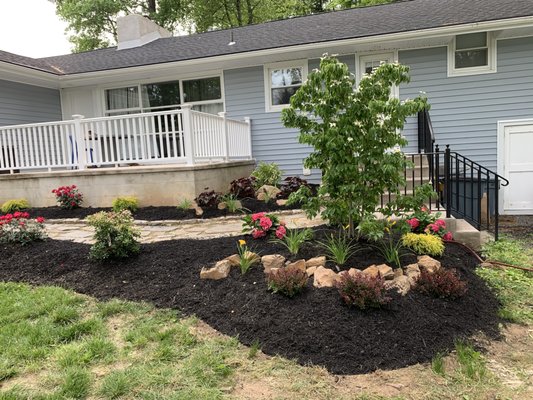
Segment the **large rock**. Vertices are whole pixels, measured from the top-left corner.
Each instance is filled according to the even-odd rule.
[[[318,267],[311,267],[306,269],[306,272],[308,276],[309,277],[313,276],[317,268]]]
[[[427,255],[422,255],[424,256],[418,256],[418,261],[417,263],[419,267],[429,273],[433,273],[440,269],[442,264],[438,261]]]
[[[230,262],[231,266],[237,267],[240,266],[240,257],[238,254],[234,254],[224,259]]]
[[[281,192],[281,190],[274,186],[268,185],[262,185],[256,192],[256,198],[259,200],[264,201],[268,199],[275,199],[277,195]]]
[[[386,280],[392,280],[394,277],[394,272],[392,268],[386,264],[381,264],[376,266],[382,278],[383,278]]]
[[[289,269],[295,269],[303,271],[301,272],[306,272],[306,263],[304,259],[302,259],[294,262],[290,262],[286,264],[286,268]]]
[[[347,277],[351,277],[353,278],[363,273],[362,272],[362,271],[358,269],[354,268],[350,268],[349,270],[344,270],[338,273],[339,276]]]
[[[250,251],[246,251],[245,253],[244,251],[243,257],[249,260],[250,260],[252,265],[255,264],[259,263],[261,259],[259,255],[256,253]]]
[[[326,262],[326,257],[324,256],[318,256],[320,257],[315,257],[310,259],[306,261],[306,268],[324,266],[325,268]]]
[[[411,288],[411,284],[410,281],[408,277],[404,275],[401,276],[396,277],[392,280],[386,281],[385,284],[385,288],[389,290],[394,289],[404,297]]]
[[[280,268],[284,266],[286,258],[279,254],[274,254],[272,255],[266,255],[261,258],[261,261],[264,267],[264,272],[267,273],[273,268]]]
[[[362,271],[364,274],[369,275],[369,276],[374,278],[379,276],[380,272],[377,266],[376,265],[372,265]]]
[[[319,266],[314,273],[314,280],[313,285],[318,288],[327,287],[333,287],[339,276],[333,270]]]
[[[275,201],[278,206],[283,206],[287,205],[288,201],[288,199],[279,199]]]
[[[231,263],[227,260],[223,260],[217,262],[214,267],[208,268],[205,267],[201,269],[200,276],[201,279],[206,279],[217,280],[226,278],[228,276],[231,269]]]
[[[420,275],[420,269],[417,263],[413,264],[410,264],[405,267],[405,274],[408,278],[412,286],[415,284]]]

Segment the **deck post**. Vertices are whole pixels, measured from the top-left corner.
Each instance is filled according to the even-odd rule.
[[[72,137],[72,150],[76,156],[76,160],[77,166],[79,170],[84,170],[87,165],[86,149],[85,138],[81,126],[81,121],[85,116],[78,114],[74,114],[76,115],[72,115],[75,130],[74,137]]]
[[[252,141],[251,122],[250,117],[244,117],[244,121],[245,121],[248,127],[248,149],[249,155],[248,159],[252,159]]]
[[[226,112],[219,112],[218,115],[222,118],[222,122],[223,146],[223,152],[224,160],[227,161],[229,160],[229,141],[227,123],[226,116]]]
[[[194,165],[195,161],[194,160],[193,132],[192,116],[191,114],[192,106],[187,104],[181,106],[183,121],[183,133],[184,143],[185,157],[188,165]]]

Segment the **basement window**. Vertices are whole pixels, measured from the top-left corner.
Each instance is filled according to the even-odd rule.
[[[449,67],[449,76],[469,75],[496,72],[496,44],[492,34],[485,32],[460,35],[455,36],[453,43],[450,47],[448,59]]]

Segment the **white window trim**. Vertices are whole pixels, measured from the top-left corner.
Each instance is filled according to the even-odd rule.
[[[271,89],[270,84],[271,81],[270,76],[270,70],[274,69],[287,68],[293,68],[302,67],[302,85],[307,80],[308,70],[308,59],[303,59],[301,60],[296,60],[285,62],[272,63],[268,64],[264,64],[264,81],[265,103],[265,112],[279,112],[285,108],[289,107],[289,104],[277,105],[272,105]]]
[[[226,111],[224,76],[222,71],[215,72],[199,75],[188,74],[181,77],[162,77],[155,79],[144,79],[140,80],[124,81],[121,83],[113,83],[105,85],[99,85],[98,90],[100,91],[101,111],[101,116],[107,116],[116,112],[125,111],[138,110],[139,113],[146,112],[142,105],[138,107],[130,109],[114,110],[107,110],[106,105],[106,90],[113,89],[136,86],[139,88],[139,96],[141,95],[140,86],[146,84],[154,84],[175,81],[179,81],[180,95],[180,104],[175,106],[178,107],[185,104],[193,106],[218,103],[222,103],[223,111]],[[219,99],[193,102],[185,102],[183,96],[183,80],[192,80],[208,78],[213,78],[219,76],[221,85],[221,98]],[[163,106],[166,107],[173,107],[171,106]]]
[[[457,34],[448,46],[448,77],[465,76],[482,74],[495,73],[497,72],[497,43],[495,34],[492,32],[487,32],[487,46],[488,52],[487,57],[488,65],[484,66],[463,68],[455,69],[455,64],[456,40]],[[473,33],[479,33],[478,31]]]
[[[398,50],[388,51],[374,52],[356,53],[355,58],[356,72],[355,70],[356,85],[359,86],[361,80],[364,73],[365,67],[365,62],[374,60],[378,57],[384,59],[390,59],[392,63],[397,63],[399,59]],[[394,98],[399,98],[399,87],[395,85],[392,89],[391,93]]]

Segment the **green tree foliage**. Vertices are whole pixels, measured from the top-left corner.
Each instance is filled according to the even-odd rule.
[[[404,184],[403,172],[407,161],[402,152],[393,149],[405,146],[407,142],[401,133],[406,118],[428,107],[426,99],[419,97],[413,100],[402,101],[391,96],[392,87],[409,82],[408,67],[397,64],[383,64],[370,74],[363,76],[358,88],[354,90],[355,82],[346,65],[327,55],[321,59],[320,68],[309,74],[307,81],[290,100],[291,106],[282,112],[282,119],[285,126],[300,129],[299,142],[313,146],[314,150],[304,162],[306,168],[319,168],[322,172],[322,184],[316,197],[312,197],[308,189],[303,188],[293,195],[293,200],[304,202],[304,208],[310,217],[317,215],[323,206],[322,216],[333,223],[349,226],[349,235],[353,237],[355,225],[375,212],[381,194],[388,190],[399,193],[398,188]]]
[[[366,0],[348,1],[326,0],[48,0],[55,3],[57,15],[68,23],[68,29],[72,34],[69,39],[74,45],[74,52],[84,51],[115,45],[117,37],[117,17],[133,13],[147,16],[170,31],[184,30],[190,33],[210,30],[236,27],[295,16],[306,15],[327,10],[373,4],[377,2],[389,2],[394,0]]]

